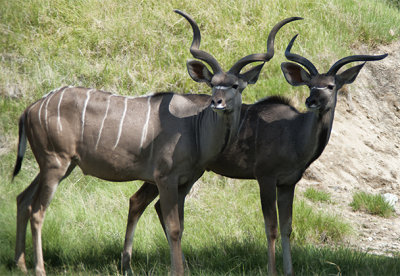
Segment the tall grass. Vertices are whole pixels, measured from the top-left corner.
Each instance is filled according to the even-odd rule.
[[[72,1],[0,0],[0,260],[0,274],[12,273],[15,232],[16,197],[37,174],[38,168],[29,149],[21,172],[12,184],[10,178],[15,156],[18,117],[27,105],[54,88],[69,84],[102,89],[125,95],[140,95],[158,91],[208,93],[210,88],[192,81],[186,71],[185,61],[191,57],[189,50],[192,34],[189,24],[171,10],[178,8],[191,14],[199,24],[202,34],[201,48],[213,54],[225,69],[247,54],[265,51],[268,32],[279,20],[291,16],[303,16],[305,20],[292,23],[284,27],[277,35],[275,57],[265,66],[257,84],[249,87],[244,93],[244,102],[250,103],[269,95],[277,93],[299,98],[301,103],[304,89],[294,89],[287,84],[280,71],[280,63],[285,60],[283,52],[292,35],[300,33],[293,50],[313,61],[320,71],[326,71],[337,59],[354,53],[354,48],[361,44],[370,45],[370,53],[376,53],[373,46],[398,39],[400,32],[400,13],[387,1],[366,0],[362,1],[276,1],[203,1],[175,0],[161,3],[155,0],[137,1],[84,0]],[[141,183],[109,183],[83,175],[77,170],[61,184],[47,213],[43,229],[43,244],[46,267],[50,273],[93,274],[118,274],[125,228],[129,196],[136,191]],[[191,274],[266,274],[266,241],[257,188],[255,181],[229,180],[207,173],[195,186],[187,201],[183,245]],[[347,250],[333,250],[305,245],[311,242],[319,246],[339,243],[349,232],[347,226],[337,228],[336,218],[330,214],[316,213],[299,200],[295,206],[293,243],[295,247],[293,260],[297,274],[324,274],[337,273],[337,268],[326,261],[338,264],[343,273],[388,274],[400,272],[398,259],[371,256]],[[169,250],[155,212],[150,207],[144,214],[138,226],[134,246],[133,264],[138,273],[165,274],[169,268]],[[27,260],[30,269],[33,263],[31,235],[28,229]],[[282,272],[282,264],[278,262],[278,269]]]
[[[310,200],[314,202],[330,202],[331,197],[329,193],[323,191],[317,190],[311,187],[312,188],[307,188],[305,192],[304,191],[304,196]]]
[[[395,212],[394,208],[387,202],[385,200],[383,196],[379,194],[375,195],[364,192],[357,192],[353,195],[353,199],[350,205],[354,211],[364,211],[371,214],[380,216],[384,217],[388,217],[392,216]]]

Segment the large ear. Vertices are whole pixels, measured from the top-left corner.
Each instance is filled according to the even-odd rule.
[[[282,62],[281,67],[282,71],[288,83],[292,85],[292,86],[296,86],[307,85],[309,82],[311,78],[310,74],[306,71],[300,66],[294,63],[288,62]]]
[[[213,75],[203,63],[199,61],[195,60],[188,60],[187,62],[187,66],[188,72],[192,79],[197,82],[205,82],[208,84],[207,85],[211,86],[211,80],[213,76]]]
[[[256,66],[247,71],[243,74],[239,74],[240,78],[247,82],[249,84],[255,84],[257,81],[259,77],[261,70],[263,67],[265,63],[263,63],[261,64]]]
[[[345,84],[349,84],[353,82],[357,77],[360,71],[365,64],[365,62],[361,64],[353,67],[352,67],[337,75],[336,74],[336,78],[338,82],[337,84],[338,88],[342,87]]]

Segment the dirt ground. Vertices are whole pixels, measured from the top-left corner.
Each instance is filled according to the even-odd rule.
[[[387,46],[383,46],[373,50],[369,49],[358,49],[359,54],[373,54],[389,53],[388,57],[381,61],[367,62],[354,83],[347,86],[339,96],[331,138],[325,150],[319,159],[313,163],[306,172],[304,177],[297,185],[297,193],[305,190],[310,187],[330,193],[334,204],[329,206],[330,212],[341,216],[350,223],[356,231],[356,236],[349,241],[349,246],[376,254],[392,255],[400,253],[400,108],[400,41]],[[395,206],[396,214],[393,218],[383,218],[361,212],[353,212],[349,204],[352,200],[353,192],[362,191],[375,194],[381,194],[390,193],[396,195],[399,199]],[[327,208],[322,204],[319,208]]]

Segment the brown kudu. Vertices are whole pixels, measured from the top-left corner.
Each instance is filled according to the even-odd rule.
[[[28,107],[20,116],[18,154],[13,176],[17,175],[21,167],[28,140],[40,170],[33,182],[17,197],[17,227],[15,259],[17,265],[22,271],[27,271],[25,260],[25,245],[27,224],[30,219],[33,244],[35,270],[37,275],[45,275],[42,247],[41,231],[46,210],[50,203],[59,183],[69,175],[76,166],[80,167],[83,173],[111,181],[120,181],[143,180],[151,184],[160,195],[160,209],[163,214],[166,233],[170,248],[171,258],[171,271],[173,275],[183,275],[184,271],[181,246],[181,239],[183,228],[183,212],[184,198],[193,184],[203,173],[208,165],[232,141],[238,130],[241,104],[241,94],[248,84],[254,84],[257,80],[264,63],[273,57],[273,39],[269,44],[267,53],[249,55],[236,62],[228,72],[224,72],[213,56],[199,49],[201,38],[199,28],[193,19],[184,12],[176,11],[190,22],[193,29],[193,40],[190,50],[194,57],[207,63],[213,72],[209,71],[204,63],[191,59],[186,63],[189,74],[196,82],[204,82],[212,88],[212,97],[163,93],[141,97],[125,97],[97,90],[78,87],[64,87],[51,92]],[[243,73],[239,73],[246,65],[255,62],[263,62]],[[289,19],[274,29],[275,33],[285,24],[295,19]]]
[[[137,223],[139,219],[146,207],[158,194],[157,188],[149,182],[145,182],[138,192],[130,199],[129,213],[123,253],[122,256],[122,266],[125,274],[131,274],[132,272],[130,261],[131,261],[133,239]],[[267,42],[267,54],[259,54],[250,55],[238,61],[228,72],[235,72],[243,68],[243,63],[247,63],[251,60],[262,60],[266,61],[272,58],[274,54],[274,43],[275,37],[280,28],[286,24],[293,21],[303,19],[299,17],[292,17],[283,20],[276,24],[270,31]],[[193,29],[194,33],[199,32],[196,23],[189,17],[181,13],[189,22]],[[207,102],[209,97],[206,95],[191,95],[198,101]],[[182,200],[178,203],[184,204],[184,199],[188,191],[183,189],[182,193],[184,194]],[[143,196],[144,201],[137,201],[136,194]],[[183,222],[181,225],[181,234],[183,231]],[[236,133],[232,136],[232,140],[235,139]],[[183,206],[180,206],[180,210],[183,212]],[[181,189],[179,186],[179,192],[181,195]],[[162,212],[160,208],[159,216]],[[212,88],[215,85],[211,84]],[[222,149],[218,154],[224,150]],[[163,223],[164,231],[165,227]],[[218,156],[215,157],[211,162]]]
[[[283,267],[285,275],[293,275],[293,271],[290,244],[290,237],[292,230],[292,208],[295,186],[311,163],[320,156],[328,142],[332,127],[338,91],[343,85],[353,83],[364,64],[358,65],[338,74],[339,69],[350,62],[382,60],[387,54],[377,56],[361,55],[349,56],[338,61],[324,74],[320,74],[312,63],[305,58],[290,52],[296,36],[290,42],[285,52],[285,56],[296,63],[285,62],[281,66],[284,75],[289,84],[294,86],[307,85],[310,90],[310,94],[306,101],[308,112],[302,114],[289,104],[289,100],[278,96],[273,96],[250,105],[242,104],[239,132],[236,138],[218,157],[215,161],[210,163],[207,168],[221,175],[233,178],[244,179],[256,179],[259,184],[262,209],[264,217],[266,234],[268,242],[268,274],[277,275],[275,260],[275,243],[278,232],[278,227],[276,204],[278,202],[279,218],[283,255]],[[147,206],[157,195],[157,190],[148,183],[144,184],[131,198],[131,205],[135,203],[128,216],[138,218]],[[155,206],[162,224],[164,224],[159,202]],[[301,67],[297,63],[304,66],[308,72]],[[128,223],[127,232],[131,228]]]

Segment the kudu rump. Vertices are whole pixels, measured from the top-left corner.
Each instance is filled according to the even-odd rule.
[[[270,275],[276,274],[275,255],[275,243],[277,236],[277,223],[276,201],[278,201],[279,217],[283,254],[283,266],[285,275],[292,275],[293,271],[290,246],[290,237],[292,229],[292,208],[295,186],[311,163],[320,156],[328,142],[331,132],[337,98],[337,92],[343,85],[352,83],[365,63],[353,67],[338,74],[339,69],[349,63],[359,61],[371,61],[384,59],[388,54],[376,56],[361,55],[349,56],[338,61],[324,74],[320,74],[312,63],[305,58],[290,52],[296,36],[290,42],[285,52],[285,56],[296,63],[286,62],[282,63],[281,68],[288,83],[294,86],[307,85],[310,90],[310,94],[306,101],[308,112],[302,114],[289,104],[289,100],[281,97],[273,96],[251,105],[242,104],[239,132],[235,139],[207,168],[219,174],[233,178],[244,179],[256,179],[259,184],[262,209],[264,217],[266,234],[268,242],[268,271]],[[136,203],[134,208],[130,208],[129,216],[137,219],[129,222],[136,224],[139,217],[146,207],[157,195],[157,190],[150,183],[145,183],[130,200]],[[161,222],[166,222],[158,201],[155,206]],[[308,72],[301,67],[297,63],[304,66]],[[129,223],[126,232],[130,231]]]
[[[35,269],[37,275],[45,274],[42,247],[41,232],[44,216],[59,183],[70,174],[75,167],[79,166],[83,173],[107,180],[116,181],[144,180],[155,188],[160,194],[160,207],[163,217],[171,254],[171,270],[173,275],[182,275],[184,271],[181,247],[181,239],[183,228],[183,207],[185,197],[194,182],[202,175],[210,161],[214,160],[233,139],[237,132],[239,123],[242,92],[248,84],[254,84],[257,80],[264,63],[272,58],[274,37],[279,28],[297,18],[291,18],[280,23],[271,31],[267,54],[252,54],[237,61],[228,72],[224,72],[213,56],[199,49],[201,37],[198,26],[190,16],[180,11],[176,11],[190,22],[193,29],[193,40],[190,51],[194,57],[207,63],[213,72],[209,71],[203,62],[192,60],[187,61],[188,74],[197,82],[204,82],[212,88],[212,97],[163,93],[142,97],[125,97],[97,90],[78,87],[65,87],[53,91],[28,107],[20,117],[18,155],[13,175],[17,175],[20,169],[28,140],[40,169],[39,173],[33,181],[17,198],[17,232],[15,258],[16,263],[23,271],[27,271],[25,261],[25,244],[27,223],[30,218],[34,253]],[[241,69],[252,62],[263,62],[241,74]]]

